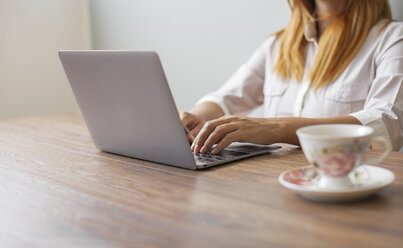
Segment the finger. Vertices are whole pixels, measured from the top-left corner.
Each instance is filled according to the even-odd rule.
[[[239,131],[236,131],[229,133],[219,141],[217,145],[212,152],[212,154],[217,154],[227,147],[228,146],[233,142],[237,141],[239,136],[241,132]]]
[[[193,144],[194,137],[189,133],[187,133],[187,139],[188,137],[189,144]]]
[[[202,125],[198,124],[200,125],[198,125],[192,129],[188,131],[187,135],[189,140],[189,141],[193,143],[194,140],[200,131],[202,127]]]
[[[195,117],[191,114],[187,112],[182,112],[180,115],[180,117],[182,124],[185,128],[189,130],[193,128],[196,124],[197,126],[197,121]]]
[[[212,132],[203,145],[200,151],[200,153],[205,153],[215,144],[216,144],[223,138],[228,134],[235,131],[236,130],[238,130],[238,127],[232,124],[226,124],[219,126]]]
[[[204,144],[207,139],[217,126],[225,124],[230,122],[233,121],[233,118],[221,118],[219,119],[213,120],[206,122],[195,139],[192,146],[193,148],[192,150],[196,153],[200,152],[200,150]]]

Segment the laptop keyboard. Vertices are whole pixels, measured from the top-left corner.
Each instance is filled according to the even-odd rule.
[[[237,157],[243,156],[249,153],[246,152],[233,150],[228,148],[215,155],[213,154],[211,154],[212,149],[210,149],[207,153],[203,154],[199,153],[198,154],[194,154],[194,159],[195,157],[196,162],[206,163],[210,163],[219,161],[224,160],[228,160]]]
[[[207,153],[203,154],[200,153],[196,154],[193,153],[197,166],[203,166],[197,168],[205,168],[217,164],[225,163],[227,161],[232,161],[237,159],[244,158],[257,155],[266,153],[281,147],[277,146],[269,146],[257,145],[245,143],[233,143],[228,147],[223,150],[219,153],[215,155],[210,154],[215,147],[214,145]]]

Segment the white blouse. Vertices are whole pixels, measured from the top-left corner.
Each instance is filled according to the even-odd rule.
[[[358,119],[362,124],[373,127],[376,134],[381,135],[390,140],[394,150],[399,150],[403,143],[403,22],[391,22],[380,34],[380,29],[385,22],[381,22],[373,27],[359,51],[343,73],[332,83],[315,91],[309,87],[309,81],[306,77],[316,54],[318,47],[316,29],[313,23],[308,25],[305,30],[305,36],[308,41],[305,74],[302,83],[292,79],[286,81],[278,77],[274,71],[277,46],[277,37],[271,36],[260,46],[247,63],[241,66],[238,70],[220,89],[205,96],[197,102],[213,102],[219,105],[225,114],[240,115],[245,115],[255,108],[264,104],[264,117],[298,117],[319,118],[351,115]]]

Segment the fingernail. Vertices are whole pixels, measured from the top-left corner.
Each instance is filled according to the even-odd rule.
[[[206,147],[204,146],[203,146],[200,151],[202,153],[206,153],[207,151]]]
[[[198,145],[194,145],[194,150],[193,150],[196,154],[198,151]]]
[[[218,149],[216,147],[214,150],[213,148],[212,154],[214,154],[215,155],[219,153]]]

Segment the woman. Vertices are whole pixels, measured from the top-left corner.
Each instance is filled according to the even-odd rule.
[[[181,114],[182,123],[188,131],[188,137],[192,144],[191,149],[196,153],[206,153],[214,144],[218,144],[211,153],[216,154],[233,142],[247,142],[261,144],[282,143],[299,144],[295,131],[300,127],[316,124],[331,124],[336,123],[369,125],[374,128],[376,133],[389,139],[395,151],[401,148],[403,141],[403,23],[391,21],[391,12],[388,0],[289,0],[292,13],[290,21],[285,29],[270,37],[257,50],[247,63],[242,66],[228,82],[217,91],[203,97],[192,110]],[[265,118],[241,117],[256,107],[263,104]]]

